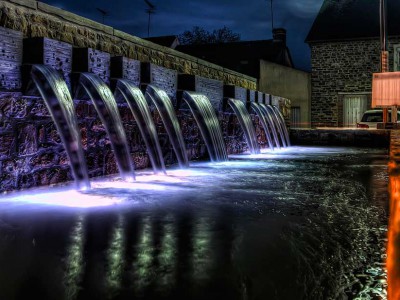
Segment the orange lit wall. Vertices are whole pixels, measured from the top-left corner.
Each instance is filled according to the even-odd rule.
[[[387,261],[386,265],[388,274],[388,300],[396,300],[400,299],[400,130],[392,130],[391,135],[390,157],[389,168],[389,178],[390,210],[388,229]]]

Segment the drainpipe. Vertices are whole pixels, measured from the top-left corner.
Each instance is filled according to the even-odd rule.
[[[381,72],[389,72],[389,53],[387,49],[388,42],[387,39],[387,13],[386,0],[380,0],[380,33],[381,55]],[[391,106],[391,122],[396,124],[397,120],[397,106]],[[386,123],[388,122],[388,107],[383,108],[383,122]]]

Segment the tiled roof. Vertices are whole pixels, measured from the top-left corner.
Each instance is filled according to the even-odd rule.
[[[310,42],[332,40],[342,40],[379,37],[380,32],[379,19],[379,0],[325,0],[312,26],[306,39],[306,42]],[[387,0],[387,30],[389,36],[400,36],[400,0]]]

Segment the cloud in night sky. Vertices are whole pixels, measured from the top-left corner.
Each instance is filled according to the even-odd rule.
[[[150,0],[156,7],[156,13],[151,16],[150,36],[176,35],[195,26],[200,26],[208,30],[212,30],[226,26],[240,34],[242,40],[251,40],[268,39],[272,38],[271,27],[271,21],[270,0]],[[101,22],[102,18],[96,7],[106,10],[111,14],[105,18],[105,24],[139,37],[147,37],[148,16],[145,10],[147,6],[143,0],[92,0],[78,1],[56,0],[44,0],[45,3],[56,6],[93,20]],[[287,28],[287,42],[290,49],[295,66],[300,69],[309,70],[310,66],[310,53],[308,45],[303,42],[324,0],[274,0],[274,26]]]

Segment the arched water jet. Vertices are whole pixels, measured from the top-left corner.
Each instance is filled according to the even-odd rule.
[[[283,147],[287,147],[286,139],[284,135],[284,131],[281,124],[280,120],[275,111],[271,105],[267,105],[266,108],[269,112],[273,120],[274,120],[274,124],[276,125],[277,131],[279,134],[280,139]]]
[[[252,154],[260,154],[260,149],[255,132],[255,128],[254,127],[251,119],[246,107],[242,101],[236,99],[228,98],[228,103],[234,111],[240,123],[246,139],[249,149]]]
[[[104,126],[110,141],[122,179],[127,180],[134,179],[134,169],[128,146],[127,140],[118,109],[117,104],[111,91],[109,88],[98,76],[91,73],[81,73],[79,80],[80,85],[84,89],[91,99],[98,114]]]
[[[264,130],[266,138],[267,138],[268,145],[271,150],[274,150],[274,146],[271,138],[270,133],[268,122],[264,113],[261,109],[258,103],[252,102],[251,104],[251,108],[256,112],[257,116],[258,116]]]
[[[78,127],[73,101],[66,84],[64,80],[56,70],[48,66],[42,65],[33,65],[31,71],[32,79],[39,91],[51,115],[64,146],[69,160],[72,173],[78,189],[86,189],[90,188],[90,184],[85,160],[81,142],[81,138]]]
[[[162,172],[165,173],[165,166],[161,149],[159,142],[155,125],[145,98],[141,90],[131,81],[124,79],[118,79],[115,93],[117,102],[121,97],[128,103],[145,143],[146,147],[152,166],[154,173]]]
[[[276,106],[272,106],[272,108],[275,112],[280,122],[284,135],[285,136],[287,145],[289,146],[291,145],[290,142],[289,134],[286,126],[284,118],[281,112]]]
[[[171,101],[166,92],[152,85],[148,85],[146,89],[145,98],[155,106],[161,117],[162,121],[164,125],[177,158],[180,167],[188,167],[189,163],[186,151],[186,147],[183,138],[181,129],[178,121]]]
[[[261,109],[264,113],[265,117],[267,121],[270,126],[274,141],[277,148],[280,149],[281,145],[279,140],[278,133],[277,129],[278,125],[275,120],[275,118],[272,114],[267,108],[265,104],[261,103],[257,104],[259,105]]]
[[[185,91],[182,97],[184,101],[188,104],[193,115],[200,130],[202,136],[206,144],[210,157],[211,161],[224,161],[228,160],[228,157],[220,126],[216,115],[214,109],[211,104],[209,100],[205,95],[193,92],[189,92]]]

